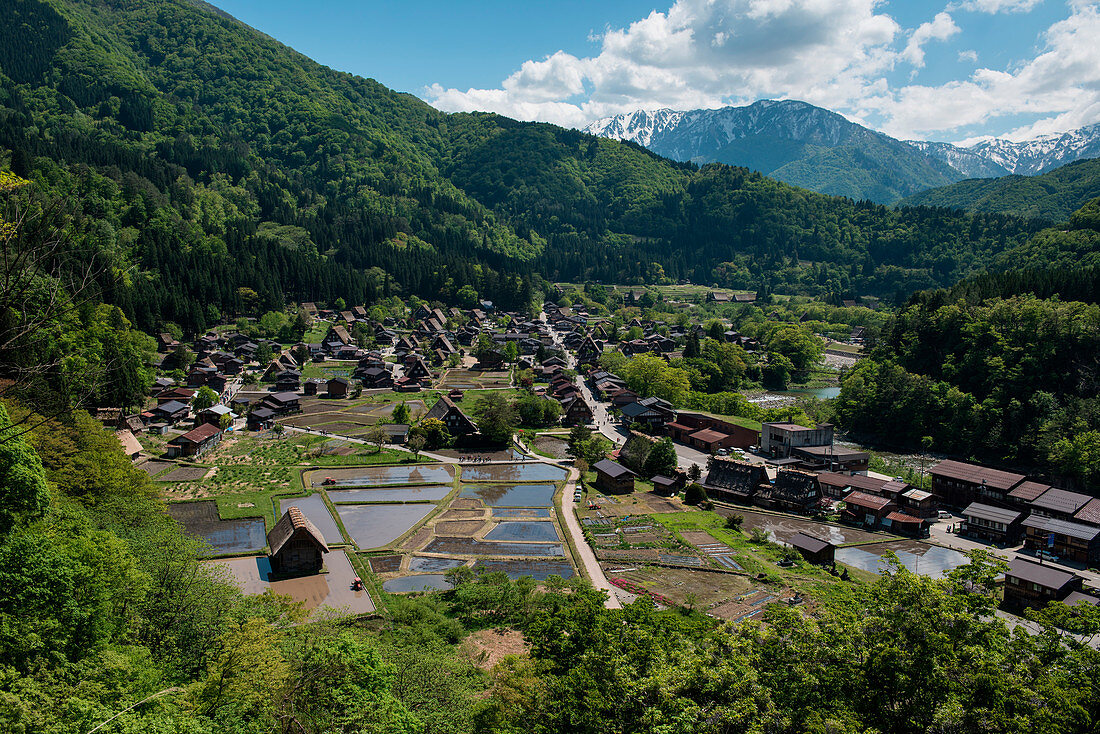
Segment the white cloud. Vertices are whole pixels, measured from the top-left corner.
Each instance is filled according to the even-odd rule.
[[[875,83],[874,76],[890,69],[895,55],[887,49],[901,29],[892,18],[875,10],[880,0],[679,0],[666,12],[655,11],[624,28],[607,28],[600,38],[600,52],[591,58],[579,58],[560,52],[542,60],[527,62],[496,89],[445,89],[434,85],[424,92],[430,103],[449,111],[481,109],[519,117],[573,125],[601,116],[635,109],[665,106],[681,108],[714,107],[766,97],[792,97],[837,108]],[[587,90],[585,100],[574,103],[564,101]]]
[[[993,14],[1004,12],[1012,13],[1029,11],[1042,2],[1042,0],[966,0],[965,2],[957,3],[948,6],[948,10],[963,10]]]
[[[911,85],[883,95],[870,104],[886,118],[882,130],[893,135],[911,137],[952,131],[969,125],[986,124],[998,118],[1021,114],[1042,116],[1037,122],[1007,132],[1004,136],[1019,140],[1039,133],[1061,131],[1095,122],[1100,116],[1100,47],[1094,39],[1100,38],[1100,13],[1094,5],[1074,8],[1069,17],[1052,25],[1043,35],[1043,47],[1038,55],[1008,71],[979,68],[967,80],[953,81],[936,87]]]
[[[606,28],[599,38],[599,53],[584,59],[561,51],[543,59],[527,61],[495,89],[456,89],[433,85],[423,91],[427,100],[446,111],[493,111],[520,119],[548,121],[577,128],[597,118],[638,109],[690,109],[749,103],[762,98],[803,100],[832,110],[901,138],[928,137],[940,139],[958,137],[967,126],[989,127],[1004,119],[1037,121],[1008,133],[1016,137],[1088,124],[1100,118],[1100,14],[1096,2],[1069,1],[1068,17],[1042,32],[1037,53],[1004,69],[977,68],[968,76],[937,85],[896,82],[899,63],[918,69],[924,65],[926,44],[956,37],[961,31],[947,10],[908,32],[880,9],[880,0],[678,0],[665,12],[655,11],[623,28]],[[965,5],[990,13],[1029,9],[1032,0],[973,0]],[[959,51],[959,61],[977,62],[976,51]]]
[[[924,44],[932,40],[945,40],[961,31],[948,13],[942,12],[937,14],[931,22],[922,23],[911,35],[907,44],[899,57],[917,68],[924,67]]]

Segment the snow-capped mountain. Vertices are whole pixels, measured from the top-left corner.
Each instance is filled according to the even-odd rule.
[[[686,113],[665,108],[650,112],[641,110],[598,120],[585,127],[584,131],[597,136],[620,140],[626,140],[648,147],[656,136],[660,136],[664,131],[679,124],[680,120]]]
[[[1059,134],[1042,135],[1029,140],[1018,142],[1001,139],[990,139],[968,147],[971,151],[1003,167],[1011,173],[1029,175],[1043,173],[1080,159],[1100,157],[1100,122],[1086,127]]]
[[[638,111],[596,121],[585,128],[585,132],[640,144],[665,157],[699,163],[718,162],[747,167],[784,181],[821,192],[886,203],[927,188],[954,182],[963,177],[947,164],[893,138],[853,123],[836,113],[803,102],[763,100],[747,106],[707,110],[678,111],[672,110]]]
[[[969,148],[960,147],[949,143],[927,141],[907,140],[906,143],[916,148],[927,155],[939,159],[956,170],[965,178],[993,178],[1008,175],[1011,171],[998,163]]]
[[[1062,134],[1046,135],[1022,142],[993,138],[965,147],[930,141],[901,141],[852,122],[838,114],[803,102],[763,100],[747,106],[705,110],[679,111],[668,109],[632,112],[598,120],[584,128],[585,133],[634,142],[666,157],[699,163],[718,162],[748,167],[783,181],[825,193],[890,202],[922,190],[970,178],[993,178],[1010,174],[1035,175],[1083,158],[1100,157],[1100,123]]]

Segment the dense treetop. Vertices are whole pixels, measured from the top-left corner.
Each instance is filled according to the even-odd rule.
[[[1010,214],[1062,222],[1087,201],[1100,195],[1100,159],[1088,159],[1074,162],[1037,176],[1012,175],[999,178],[971,179],[917,193],[902,200],[901,205],[949,207],[974,212]]]

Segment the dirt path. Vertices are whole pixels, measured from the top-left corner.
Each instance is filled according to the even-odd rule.
[[[570,534],[578,556],[578,561],[584,564],[587,573],[594,587],[606,593],[608,597],[604,606],[609,609],[621,609],[622,606],[616,594],[615,590],[607,580],[591,548],[585,539],[574,509],[575,504],[573,499],[579,472],[575,469],[571,469],[568,480],[562,494],[562,513],[565,519],[566,528]]]

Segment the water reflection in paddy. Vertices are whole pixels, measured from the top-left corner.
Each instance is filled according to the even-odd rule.
[[[492,516],[495,518],[546,518],[550,517],[550,512],[548,508],[507,507],[496,507],[492,509]]]
[[[933,578],[943,578],[947,572],[968,562],[966,555],[955,550],[913,541],[896,541],[856,547],[838,548],[835,553],[835,561],[878,574],[884,567],[883,555],[892,550],[905,567],[911,571]]]
[[[451,492],[451,485],[438,485],[426,487],[414,487],[394,489],[346,489],[326,490],[333,503],[403,502],[421,502],[425,501],[436,502],[445,498]]]
[[[340,470],[334,469],[326,473],[315,472],[312,477],[313,486],[321,486],[330,476],[333,481],[326,486],[398,485],[407,484],[449,484],[453,478],[451,466],[442,464],[436,465],[394,466],[370,467]]]
[[[435,505],[424,503],[419,504],[367,505],[352,505],[342,504],[337,507],[342,523],[352,539],[359,548],[374,548],[386,545],[395,540],[418,523],[434,509]]]
[[[447,582],[442,574],[422,574],[391,579],[383,582],[383,588],[386,592],[395,593],[415,592],[427,590],[432,591],[452,589],[452,585]]]
[[[502,485],[464,486],[461,491],[461,497],[479,498],[485,505],[492,507],[500,506],[509,507],[548,507],[552,505],[553,497],[556,487],[552,484],[527,484],[525,485]]]
[[[543,463],[524,463],[522,464],[489,464],[477,466],[462,466],[462,480],[475,481],[511,481],[515,482],[534,481],[560,481],[566,478],[566,470]]]
[[[478,562],[475,567],[475,571],[487,573],[500,571],[506,573],[512,581],[523,576],[530,576],[539,581],[544,581],[549,575],[557,575],[564,579],[572,578],[574,571],[569,562],[548,560],[517,561],[507,560],[484,560]]]
[[[414,557],[410,559],[409,570],[413,572],[436,572],[445,571],[462,565],[467,562],[461,559],[445,558],[436,558]]]
[[[307,497],[280,500],[280,515],[292,506],[298,507],[302,512],[316,527],[321,533],[326,543],[331,544],[345,542],[335,521],[332,517],[320,494],[315,494]]]
[[[436,537],[423,550],[429,553],[451,553],[490,556],[564,556],[561,544],[543,543],[522,543],[486,542],[467,537]]]
[[[552,522],[532,522],[512,521],[510,522],[501,522],[485,536],[485,540],[496,541],[555,541],[560,540]]]

